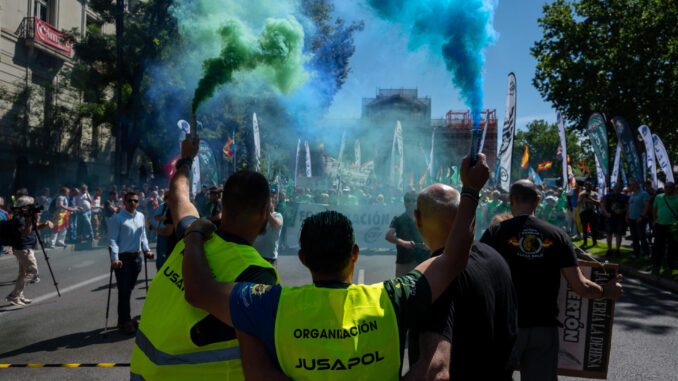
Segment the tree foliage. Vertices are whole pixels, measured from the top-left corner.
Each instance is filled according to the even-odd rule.
[[[588,117],[593,111],[602,111],[610,118],[616,115],[624,116],[634,128],[645,123],[663,139],[669,152],[675,152],[678,147],[678,134],[675,129],[678,122],[678,24],[678,3],[674,0],[556,0],[543,6],[543,16],[538,20],[543,32],[543,38],[535,43],[531,50],[538,63],[533,83],[543,97],[563,112],[575,129],[583,130]]]

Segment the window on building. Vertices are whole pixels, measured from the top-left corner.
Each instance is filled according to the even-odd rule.
[[[41,20],[49,23],[50,22],[49,17],[49,0],[34,0],[34,17],[41,19]]]

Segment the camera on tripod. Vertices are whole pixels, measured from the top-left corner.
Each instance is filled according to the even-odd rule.
[[[21,208],[21,212],[20,212],[23,217],[32,217],[41,213],[44,209],[43,205],[31,204],[25,206]]]

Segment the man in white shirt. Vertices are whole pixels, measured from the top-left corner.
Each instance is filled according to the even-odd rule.
[[[253,245],[253,246],[262,257],[274,266],[276,266],[277,262],[279,242],[283,224],[283,218],[282,214],[275,211],[275,208],[277,204],[277,194],[272,194],[270,198],[270,202],[265,233],[258,236]]]
[[[91,240],[93,237],[93,231],[92,224],[91,220],[92,216],[91,206],[93,201],[88,191],[88,186],[84,184],[81,187],[81,193],[76,199],[76,206],[80,212],[78,215],[79,221],[85,240]]]

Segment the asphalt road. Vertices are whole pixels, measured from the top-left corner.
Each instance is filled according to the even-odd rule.
[[[105,316],[109,274],[109,261],[105,250],[74,251],[70,249],[47,251],[63,297],[57,296],[42,253],[36,253],[42,282],[26,286],[25,295],[34,299],[33,305],[17,309],[0,299],[0,363],[129,363],[134,338],[111,329],[104,335]],[[678,369],[675,352],[678,347],[678,296],[652,288],[631,279],[624,279],[625,293],[618,303],[616,309],[609,380],[675,380]],[[0,380],[128,380],[129,368],[115,368],[12,368],[0,369]],[[395,268],[393,251],[365,252],[357,261],[354,282],[375,283],[393,276]],[[278,268],[284,284],[299,285],[310,282],[310,275],[291,251],[280,257]],[[6,296],[13,288],[18,266],[13,256],[0,256],[0,296]],[[143,272],[132,296],[132,316],[138,316],[143,306],[145,291]],[[116,323],[117,293],[113,283],[109,328]],[[155,273],[155,264],[149,261],[149,278]]]

